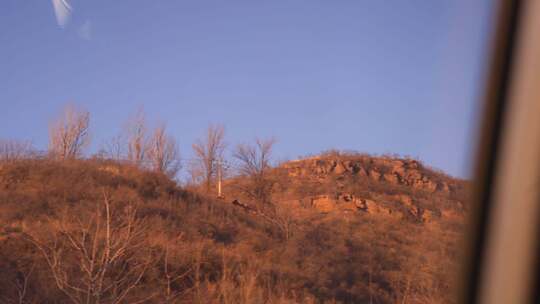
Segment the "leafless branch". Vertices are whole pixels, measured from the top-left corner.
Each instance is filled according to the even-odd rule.
[[[207,191],[210,191],[212,181],[216,174],[219,163],[222,160],[224,151],[226,146],[224,142],[225,128],[221,125],[210,125],[207,130],[205,138],[194,143],[192,147],[198,160],[198,164],[200,168],[199,172],[203,174],[204,183],[205,183]]]
[[[180,168],[179,155],[178,146],[174,138],[166,134],[166,128],[164,124],[155,129],[150,141],[148,149],[148,155],[154,170],[174,177]]]
[[[146,157],[147,145],[147,140],[146,136],[147,130],[145,115],[142,109],[140,109],[135,116],[131,117],[126,126],[127,142],[128,148],[127,155],[128,159],[138,165],[142,164]]]
[[[0,139],[0,161],[8,162],[21,159],[28,157],[32,155],[33,149],[31,143],[28,141],[8,140],[4,140]]]
[[[87,147],[90,142],[89,133],[89,129],[90,115],[88,111],[75,109],[72,105],[65,108],[65,109],[61,117],[56,121],[52,123],[50,127],[49,150],[53,156],[60,159],[75,158],[81,155],[83,149]]]
[[[87,221],[81,220],[77,221],[62,219],[55,225],[56,229],[49,240],[41,241],[33,235],[27,237],[42,254],[46,262],[57,287],[74,303],[122,303],[133,289],[137,287],[151,263],[150,254],[144,254],[142,243],[144,232],[142,222],[136,216],[136,210],[132,208],[127,208],[124,213],[114,213],[108,195],[103,191],[103,204],[101,209],[98,204],[94,216],[88,217]]]
[[[241,174],[249,178],[251,184],[249,188],[244,191],[260,203],[265,204],[269,202],[269,198],[273,182],[269,179],[268,172],[270,168],[270,163],[272,148],[275,142],[275,139],[260,140],[262,139],[256,139],[254,144],[242,144],[238,145],[233,155],[240,163],[239,170]]]

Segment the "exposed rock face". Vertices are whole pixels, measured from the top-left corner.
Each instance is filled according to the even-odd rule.
[[[395,218],[401,218],[402,214],[398,211],[392,209],[379,202],[369,199],[358,198],[351,194],[341,194],[336,196],[326,195],[322,195],[316,196],[311,199],[311,206],[322,213],[339,212],[356,212],[360,213],[363,212],[371,215],[384,216]]]
[[[426,223],[431,222],[434,217],[434,216],[433,212],[427,209],[419,207],[414,207],[409,210],[409,211],[412,216],[419,222]]]
[[[323,179],[332,176],[341,176],[348,175],[362,177],[368,177],[375,182],[383,181],[395,185],[402,185],[429,192],[450,192],[451,188],[448,184],[434,181],[428,176],[423,173],[422,167],[417,160],[403,159],[379,158],[360,156],[355,159],[349,159],[343,160],[338,158],[326,157],[317,157],[301,160],[292,161],[284,164],[283,166],[291,177],[315,177],[319,179]]]
[[[412,159],[404,159],[385,157],[374,157],[365,155],[332,153],[319,156],[285,163],[281,167],[288,176],[295,178],[288,180],[290,192],[301,198],[303,208],[311,208],[322,213],[348,213],[407,220],[419,223],[428,223],[444,219],[463,219],[463,206],[456,198],[461,196],[465,182],[448,176],[441,172],[424,167],[420,162]]]
[[[369,214],[387,216],[395,218],[401,218],[402,216],[399,212],[395,211],[390,208],[386,207],[375,201],[367,199],[358,199],[359,203],[359,210],[360,210]]]
[[[414,207],[413,200],[409,195],[402,194],[400,195],[394,195],[392,198],[397,201],[399,202],[408,208],[410,208]]]
[[[328,195],[323,195],[317,196],[312,198],[312,206],[319,211],[324,213],[334,211],[340,211],[355,212],[359,210],[361,206],[361,201],[350,194],[345,194],[343,195],[334,196]]]
[[[384,174],[383,177],[385,181],[395,184],[397,184],[399,183],[399,179],[397,175],[396,174],[392,174],[388,173],[389,174]]]
[[[422,210],[418,210],[417,215],[418,213],[418,219],[423,222],[426,223],[427,223],[431,222],[434,217],[434,213],[432,211],[425,209],[420,209]]]
[[[379,181],[381,174],[376,170],[370,170],[368,174],[369,174],[370,178],[375,181]]]
[[[336,164],[334,168],[333,169],[333,173],[338,174],[342,174],[348,171],[348,168],[345,167],[347,166],[342,163],[344,162],[336,162]]]
[[[335,200],[333,199],[328,195],[320,195],[322,196],[314,197],[312,200],[312,206],[319,211],[325,213],[331,212],[331,211],[335,210],[336,204]]]
[[[454,210],[448,209],[444,209],[442,210],[441,211],[441,217],[448,219],[460,219],[464,216],[462,214]]]

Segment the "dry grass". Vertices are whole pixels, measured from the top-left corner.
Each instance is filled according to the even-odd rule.
[[[114,303],[120,294],[123,298],[117,303],[452,303],[453,276],[459,260],[459,222],[453,231],[445,221],[428,227],[410,221],[382,219],[360,214],[352,217],[326,216],[307,211],[295,220],[284,238],[283,228],[263,218],[247,213],[231,204],[185,190],[162,174],[145,172],[133,167],[100,160],[75,160],[60,162],[48,160],[24,160],[5,164],[0,171],[0,274],[0,303]],[[132,286],[127,294],[121,294],[118,288],[101,288],[99,297],[72,297],[53,282],[59,278],[71,286],[81,289],[82,283],[96,283],[82,275],[87,269],[94,250],[96,263],[103,266],[110,242],[127,245],[126,250],[108,267],[102,280],[107,287],[122,278]],[[278,177],[275,191],[313,193],[320,189],[293,189]],[[374,183],[355,189],[351,183],[351,191],[361,192],[380,191],[407,191],[403,189],[378,189]],[[140,231],[132,244],[121,243],[129,229]],[[49,261],[58,252],[61,256],[62,273],[57,272]],[[106,225],[105,197],[111,213],[109,223],[113,228],[108,237]],[[70,236],[87,247],[86,256],[69,241]],[[101,228],[96,229],[97,219],[101,218]],[[28,241],[28,234],[40,243]],[[126,230],[127,220],[131,221],[132,227]],[[136,210],[131,220],[129,210]],[[97,213],[96,206],[102,206]]]

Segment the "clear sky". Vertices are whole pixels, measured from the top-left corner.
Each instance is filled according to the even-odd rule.
[[[91,112],[92,150],[96,152],[103,140],[117,135],[126,119],[143,106],[149,120],[166,122],[170,133],[179,140],[182,156],[191,157],[191,143],[202,134],[209,123],[225,124],[230,146],[259,137],[276,136],[275,155],[277,159],[291,159],[333,148],[373,153],[394,153],[416,157],[453,175],[468,176],[476,129],[494,0],[393,1],[377,0],[336,1],[324,0],[218,1],[196,0],[131,0],[127,1],[91,0],[70,1],[72,8],[71,18],[61,27],[50,0],[0,0],[0,138],[29,139],[40,149],[46,149],[49,123],[68,102],[84,107]]]

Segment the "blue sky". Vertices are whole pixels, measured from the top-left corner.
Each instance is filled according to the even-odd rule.
[[[296,0],[248,1],[150,1],[146,0],[112,1],[104,0],[70,1],[73,9],[71,19],[62,27],[57,22],[51,1],[37,0],[1,0],[0,8],[0,138],[30,139],[40,149],[46,149],[49,123],[70,102],[91,111],[92,151],[96,151],[102,142],[120,132],[124,121],[142,106],[151,122],[166,122],[170,132],[179,141],[182,155],[191,158],[191,143],[202,134],[209,123],[221,123],[226,126],[227,140],[231,146],[254,138],[274,136],[278,140],[274,150],[276,159],[291,159],[333,148],[373,153],[394,153],[416,157],[453,175],[468,176],[478,118],[494,1],[485,0],[335,1]]]

